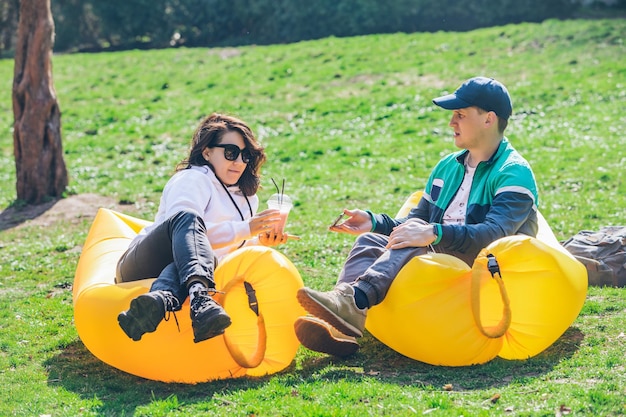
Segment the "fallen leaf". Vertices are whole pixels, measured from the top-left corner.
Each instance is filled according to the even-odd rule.
[[[571,413],[572,412],[571,408],[568,407],[562,404],[559,408],[559,415],[567,415]]]

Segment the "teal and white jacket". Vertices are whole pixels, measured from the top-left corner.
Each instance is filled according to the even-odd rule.
[[[374,214],[375,225],[374,232],[389,235],[394,227],[410,218],[419,218],[436,225],[439,231],[438,241],[434,247],[437,252],[448,253],[460,258],[470,265],[481,250],[492,242],[503,237],[518,234],[536,236],[538,229],[537,209],[538,205],[538,197],[536,181],[530,165],[512,146],[504,137],[497,150],[488,161],[480,162],[476,169],[470,192],[466,213],[465,224],[441,224],[444,213],[456,194],[463,180],[465,173],[464,161],[468,154],[467,149],[449,155],[440,160],[432,172],[427,182],[424,193],[417,206],[412,209],[407,217],[395,219],[385,214]]]

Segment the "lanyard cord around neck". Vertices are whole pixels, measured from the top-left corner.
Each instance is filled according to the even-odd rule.
[[[245,219],[242,212],[236,203],[234,199],[226,186],[222,181],[218,179],[218,180],[224,189],[226,193],[236,209],[240,216],[242,221],[245,221]],[[242,193],[245,199],[250,211],[252,217],[254,215],[252,209],[251,205],[248,198],[245,194]]]
[[[218,178],[218,180],[224,189],[229,198],[235,207],[240,216],[242,221],[245,221],[245,219],[242,212],[236,203],[234,199],[225,184]],[[248,198],[245,194],[242,193],[245,199],[250,211],[252,217],[254,215],[252,209],[251,205]],[[239,247],[237,248],[241,248],[245,244],[246,240],[243,240]]]

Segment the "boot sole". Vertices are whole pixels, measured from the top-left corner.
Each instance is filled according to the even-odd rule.
[[[355,337],[362,337],[363,332],[340,317],[313,298],[311,298],[304,288],[300,288],[297,293],[297,299],[301,305],[306,311],[328,323],[344,334]]]
[[[162,320],[164,315],[161,313],[158,302],[152,298],[147,296],[139,296],[131,301],[129,310],[118,315],[118,323],[128,337],[135,341],[139,341],[145,333],[154,332]],[[161,316],[157,322],[149,319],[154,316]]]
[[[359,344],[355,341],[344,339],[339,339],[333,336],[330,331],[329,324],[321,322],[317,319],[308,317],[302,317],[297,319],[293,326],[297,337],[301,344],[307,348],[314,351],[328,354],[339,357],[344,357],[349,356],[357,352],[359,348]]]
[[[231,318],[223,311],[215,310],[215,312],[206,316],[201,319],[201,323],[198,319],[192,321],[192,326],[194,334],[194,342],[197,343],[213,338],[224,333],[225,329],[231,325]]]

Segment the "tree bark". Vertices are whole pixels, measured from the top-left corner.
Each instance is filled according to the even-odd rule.
[[[52,48],[54,40],[54,26],[50,6],[50,0],[21,0],[15,56],[13,88],[14,135],[14,152],[16,167],[16,177],[17,199],[30,204],[39,204],[52,199],[61,197],[68,183],[68,176],[63,156],[61,136],[61,116],[52,79]]]

